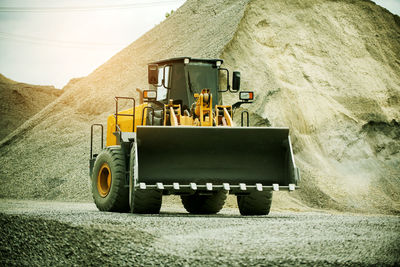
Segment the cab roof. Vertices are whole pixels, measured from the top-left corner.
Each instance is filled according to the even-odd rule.
[[[221,61],[221,65],[223,62],[223,60],[221,59],[203,59],[199,58],[183,57],[176,57],[178,58],[173,58],[161,60],[149,63],[150,64],[156,64],[161,65],[170,63],[174,63],[183,62],[185,58],[186,59],[189,59],[190,62],[197,62],[212,63],[216,64],[217,61]]]

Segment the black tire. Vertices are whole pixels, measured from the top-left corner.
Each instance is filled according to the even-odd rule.
[[[98,155],[94,164],[93,171],[91,179],[92,195],[97,208],[101,211],[129,212],[129,189],[126,185],[126,170],[125,155],[121,148],[121,147],[114,146],[112,147],[107,147]]]
[[[216,214],[222,209],[225,202],[227,196],[225,191],[218,191],[210,195],[199,195],[198,191],[195,194],[186,196],[181,196],[182,203],[184,207],[189,213],[196,214]]]
[[[149,214],[157,214],[160,212],[162,201],[162,190],[148,189],[143,190],[135,188],[134,170],[136,153],[135,152],[135,145],[133,144],[130,155],[130,195],[131,203],[130,210],[132,213]]]
[[[253,192],[248,195],[241,196],[237,196],[237,200],[239,209],[241,215],[268,215],[270,211],[272,200],[272,191],[260,191],[262,192],[256,191],[258,192]]]
[[[160,212],[162,201],[162,192],[158,190],[148,189],[145,190],[135,189],[133,193],[133,196],[131,210],[132,213],[147,214],[157,214]]]

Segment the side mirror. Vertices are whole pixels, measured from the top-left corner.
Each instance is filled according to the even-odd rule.
[[[148,67],[148,83],[154,85],[158,85],[158,65],[156,64],[149,64]]]
[[[236,71],[233,72],[232,85],[232,89],[235,93],[236,92],[240,90],[240,72]]]
[[[220,90],[217,92],[224,92],[231,91],[231,89],[229,81],[229,70],[225,68],[219,68],[219,72],[224,71],[226,71],[226,76],[227,74],[226,80],[227,88],[224,90]]]

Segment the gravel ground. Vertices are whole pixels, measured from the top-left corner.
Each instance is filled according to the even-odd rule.
[[[224,208],[219,215],[211,216],[195,216],[185,213],[181,207],[163,207],[161,215],[140,215],[99,212],[92,203],[47,202],[10,200],[0,199],[0,266],[21,265],[37,266],[84,265],[169,265],[188,265],[192,266],[209,265],[235,266],[250,265],[394,265],[400,264],[400,218],[396,216],[342,214],[322,212],[273,212],[269,216],[251,217],[241,217],[236,209]]]

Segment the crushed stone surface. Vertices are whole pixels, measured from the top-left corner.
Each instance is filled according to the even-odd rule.
[[[220,214],[209,216],[188,215],[181,207],[173,207],[163,208],[160,215],[142,215],[99,212],[92,203],[51,202],[2,200],[0,204],[0,264],[4,266],[30,266],[101,265],[116,266],[120,265],[173,266],[228,266],[259,265],[298,266],[304,265],[335,266],[399,265],[400,261],[400,218],[396,216],[370,215],[318,212],[272,212],[269,216],[241,217],[235,209],[224,209]]]

